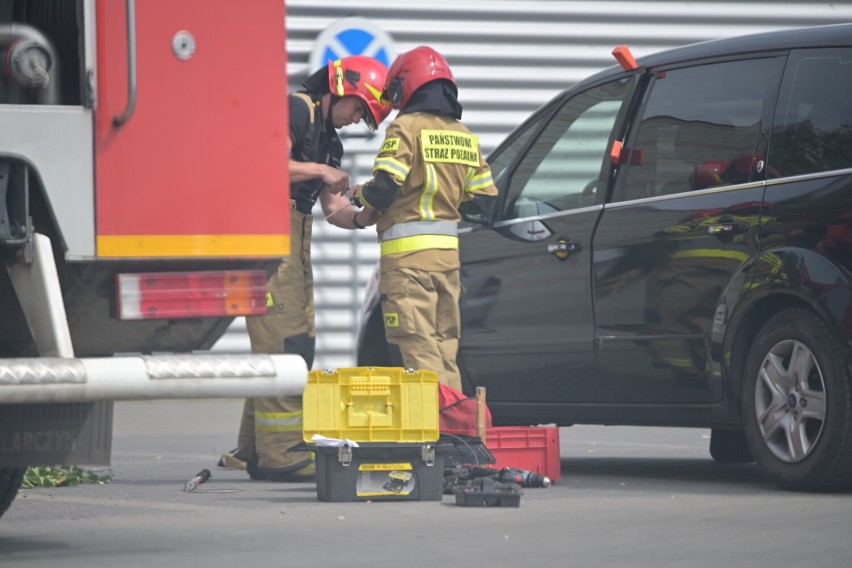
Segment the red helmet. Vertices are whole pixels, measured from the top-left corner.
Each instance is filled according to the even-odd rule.
[[[445,79],[456,85],[452,72],[446,59],[438,52],[428,46],[420,46],[410,51],[400,54],[395,60],[391,66],[384,89],[384,99],[389,102],[393,108],[399,109],[405,106],[414,92],[424,84],[440,79]]]
[[[386,66],[379,61],[371,57],[358,55],[341,58],[328,64],[330,94],[340,97],[351,95],[357,96],[364,101],[369,112],[365,113],[364,119],[370,129],[375,131],[378,126],[390,113],[391,108],[386,102],[381,100],[382,91],[388,71]]]

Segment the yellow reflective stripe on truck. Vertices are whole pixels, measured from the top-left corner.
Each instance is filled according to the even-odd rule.
[[[274,235],[102,235],[97,237],[97,257],[131,258],[160,257],[230,257],[234,256],[247,257],[277,257],[289,255],[291,250],[290,235]]]

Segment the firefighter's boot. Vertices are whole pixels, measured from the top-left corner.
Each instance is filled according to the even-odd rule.
[[[247,464],[257,462],[257,455],[255,445],[254,399],[246,399],[243,410],[238,438],[238,443],[237,448],[222,454],[216,465],[225,469],[240,470],[247,470]]]

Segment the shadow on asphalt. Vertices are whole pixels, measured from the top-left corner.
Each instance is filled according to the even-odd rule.
[[[562,478],[559,485],[572,484],[580,484],[597,486],[610,485],[614,482],[641,484],[653,489],[661,483],[667,485],[672,492],[680,492],[705,491],[706,487],[700,489],[696,486],[707,484],[715,486],[713,491],[732,492],[748,491],[752,492],[756,489],[775,490],[774,486],[762,477],[761,473],[755,464],[720,464],[708,459],[686,459],[664,458],[584,457],[580,458],[562,458],[561,463]]]

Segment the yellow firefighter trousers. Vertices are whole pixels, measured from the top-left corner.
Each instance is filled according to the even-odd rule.
[[[291,208],[291,256],[281,262],[276,273],[268,280],[268,289],[274,304],[267,315],[247,317],[246,322],[253,353],[296,353],[305,358],[309,370],[313,362],[315,334],[315,314],[313,294],[313,280],[310,253],[312,218]],[[308,452],[288,452],[289,449],[301,443],[303,426],[301,397],[262,397],[246,400],[238,440],[238,456],[256,456],[258,470],[268,475],[285,474],[298,470],[312,462]]]
[[[407,268],[398,268],[381,273],[380,291],[385,322],[386,337],[391,349],[398,346],[404,367],[419,370],[432,370],[437,372],[440,382],[458,390],[462,390],[460,374],[456,361],[460,335],[460,322],[459,303],[461,287],[459,270],[435,271]]]

